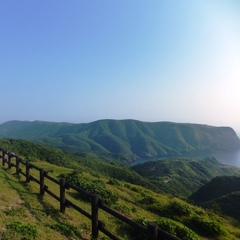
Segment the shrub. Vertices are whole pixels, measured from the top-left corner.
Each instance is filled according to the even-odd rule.
[[[186,216],[190,216],[192,212],[190,207],[186,204],[183,204],[179,202],[175,201],[171,201],[170,203],[164,206],[162,206],[159,204],[154,204],[153,206],[149,206],[149,209],[150,211],[154,211],[158,214],[162,216],[169,217],[176,219],[176,218]]]
[[[131,238],[129,239],[135,240],[139,240],[139,239],[143,240],[147,240],[148,238],[147,234],[144,233],[140,231],[135,229],[132,227],[128,225],[126,226],[125,227],[126,231],[127,229],[128,235]],[[132,220],[146,227],[148,226],[149,219],[148,221],[146,218],[142,217],[140,218],[136,218]]]
[[[111,178],[110,180],[109,178],[108,184],[112,185],[119,186],[121,185],[119,181],[117,179]]]
[[[166,218],[159,218],[157,221],[158,227],[163,230],[169,233],[178,237],[183,240],[200,240],[200,239],[194,231],[193,233],[193,231],[182,224],[173,220]]]
[[[20,239],[29,240],[33,240],[37,238],[38,234],[36,226],[34,226],[30,224],[24,224],[20,222],[16,221],[12,223],[7,225],[6,226],[6,232],[5,230],[2,234],[2,239],[7,240],[16,240]]]
[[[114,209],[125,215],[129,215],[131,210],[128,206],[121,204],[119,204],[115,206]]]
[[[176,201],[171,202],[168,206],[168,210],[171,215],[183,216],[187,216],[191,214],[191,210],[189,206],[187,204],[183,204]]]
[[[144,195],[144,196],[140,201],[140,203],[147,205],[153,204],[157,202],[157,200],[153,197],[150,195]]]
[[[227,231],[224,228],[220,222],[215,219],[210,219],[206,217],[195,215],[191,218],[191,223],[193,226],[195,228],[205,236],[215,238],[221,236],[225,236],[227,235]]]
[[[200,239],[197,234],[187,227],[180,223],[167,218],[159,218],[156,223],[158,224],[158,228],[159,228],[169,233],[178,237],[183,240],[200,240]],[[135,239],[139,240],[139,239],[143,240],[147,240],[148,238],[147,234],[141,233],[140,231],[136,230],[135,230],[129,226],[127,226],[129,236],[133,239],[135,240]],[[136,218],[132,220],[146,227],[148,226],[148,224],[150,221],[145,218]]]
[[[104,181],[100,180],[96,180],[92,181],[88,180],[85,178],[80,174],[80,175],[75,171],[71,173],[64,176],[66,180],[67,181],[80,188],[87,192],[94,194],[97,194],[101,200],[102,199],[104,202],[105,203],[111,205],[111,204],[115,204],[118,200],[118,195],[107,189],[106,190],[106,185]],[[82,199],[86,199],[86,197],[85,196],[81,196]]]

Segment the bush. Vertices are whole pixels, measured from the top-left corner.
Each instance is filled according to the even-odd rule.
[[[104,203],[111,205],[111,204],[115,204],[118,200],[118,195],[107,189],[106,190],[106,185],[104,181],[100,180],[96,180],[92,181],[88,180],[85,178],[83,178],[82,174],[79,174],[75,171],[73,172],[63,176],[67,179],[65,180],[80,188],[89,193],[96,194],[104,201]],[[86,199],[86,197],[85,196],[81,196],[82,199]]]
[[[121,213],[122,214],[129,216],[128,215],[130,214],[131,210],[128,206],[121,204],[116,204],[118,205],[114,206],[114,209]]]
[[[180,223],[167,218],[159,218],[156,223],[160,229],[167,232],[172,235],[174,235],[178,237],[183,240],[200,240],[200,239],[197,234],[187,227]],[[148,238],[147,234],[145,234],[139,231],[140,230],[135,230],[129,226],[127,226],[128,233],[131,238],[132,239],[137,240],[141,239],[142,240],[147,240]],[[134,221],[146,227],[147,227],[150,221],[145,218],[136,218],[132,220]]]
[[[28,240],[32,240],[36,239],[38,235],[37,228],[34,226],[30,224],[24,224],[20,222],[16,221],[12,223],[7,225],[6,226],[6,232],[5,230],[2,234],[2,239],[7,240],[16,240],[21,239]]]
[[[144,196],[140,201],[141,204],[149,205],[152,204],[157,203],[157,200],[153,197],[150,195],[144,195]]]
[[[171,215],[184,216],[189,216],[191,214],[191,210],[189,206],[187,204],[183,204],[176,201],[171,202],[168,206],[167,206],[169,214]]]
[[[227,235],[227,231],[224,228],[220,222],[215,219],[210,219],[206,217],[201,217],[197,215],[194,215],[191,219],[191,225],[195,228],[205,236],[215,238],[221,236],[225,236]]]
[[[111,178],[110,180],[109,178],[108,184],[112,185],[119,186],[121,185],[119,181],[117,179]]]
[[[145,195],[140,201],[140,203],[144,204],[146,209],[149,211],[154,213],[157,214],[162,217],[162,216],[172,218],[176,220],[182,217],[189,217],[192,213],[192,211],[190,207],[186,204],[181,203],[177,201],[172,201],[169,203],[165,205],[164,205],[158,201],[153,197],[149,195]]]
[[[183,240],[200,240],[200,239],[194,231],[193,233],[193,231],[182,224],[173,220],[166,218],[159,218],[157,221],[158,227],[163,230],[169,233],[178,237]]]
[[[148,238],[147,234],[144,233],[140,231],[135,229],[132,227],[128,225],[124,227],[126,228],[124,229],[126,229],[128,233],[129,239],[136,240],[140,240],[138,239],[144,240],[148,240]],[[146,218],[142,217],[140,218],[136,218],[132,220],[146,227],[148,226],[149,219],[148,221]]]

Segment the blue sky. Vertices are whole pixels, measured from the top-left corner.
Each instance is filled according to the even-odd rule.
[[[110,0],[92,1],[77,0],[65,1],[60,0],[42,1],[11,0],[0,2],[0,52],[1,110],[0,123],[12,120],[36,120],[81,123],[104,119],[134,119],[153,122],[164,121],[197,123],[218,126],[230,126],[240,133],[240,2],[236,0],[170,0],[130,0],[114,1]]]

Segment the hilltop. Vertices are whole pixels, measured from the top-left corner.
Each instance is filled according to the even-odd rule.
[[[228,127],[218,127],[196,124],[165,122],[143,122],[135,120],[98,120],[100,121],[82,124],[60,123],[37,121],[32,122],[22,121],[11,121],[0,125],[0,138],[7,138],[23,139],[37,142],[46,145],[63,149],[82,156],[89,153],[99,156],[106,159],[113,159],[128,162],[138,159],[150,159],[164,157],[170,157],[183,156],[191,154],[219,151],[230,151],[240,149],[240,140],[232,128]]]

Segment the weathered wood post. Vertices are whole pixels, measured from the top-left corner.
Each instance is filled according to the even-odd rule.
[[[30,182],[30,165],[29,161],[26,161],[26,181],[29,182]]]
[[[65,185],[66,183],[65,178],[61,178],[60,181],[60,210],[64,215],[66,206],[65,203],[66,205],[65,190]]]
[[[43,195],[44,195],[44,187],[45,189],[44,181],[45,171],[42,167],[42,169],[40,169],[40,194]]]
[[[11,169],[11,153],[8,153],[8,168]]]
[[[98,227],[99,223],[98,218],[98,195],[94,194],[91,198],[91,202],[92,214],[92,236],[95,238],[99,237],[98,236]]]
[[[16,156],[16,174],[19,175],[19,164],[20,160],[19,162],[19,158],[20,157]]]
[[[2,165],[4,168],[5,164],[5,152],[6,151],[2,150]]]
[[[158,228],[156,223],[152,222],[151,221],[148,225],[148,239],[151,240],[157,240],[158,236]]]

